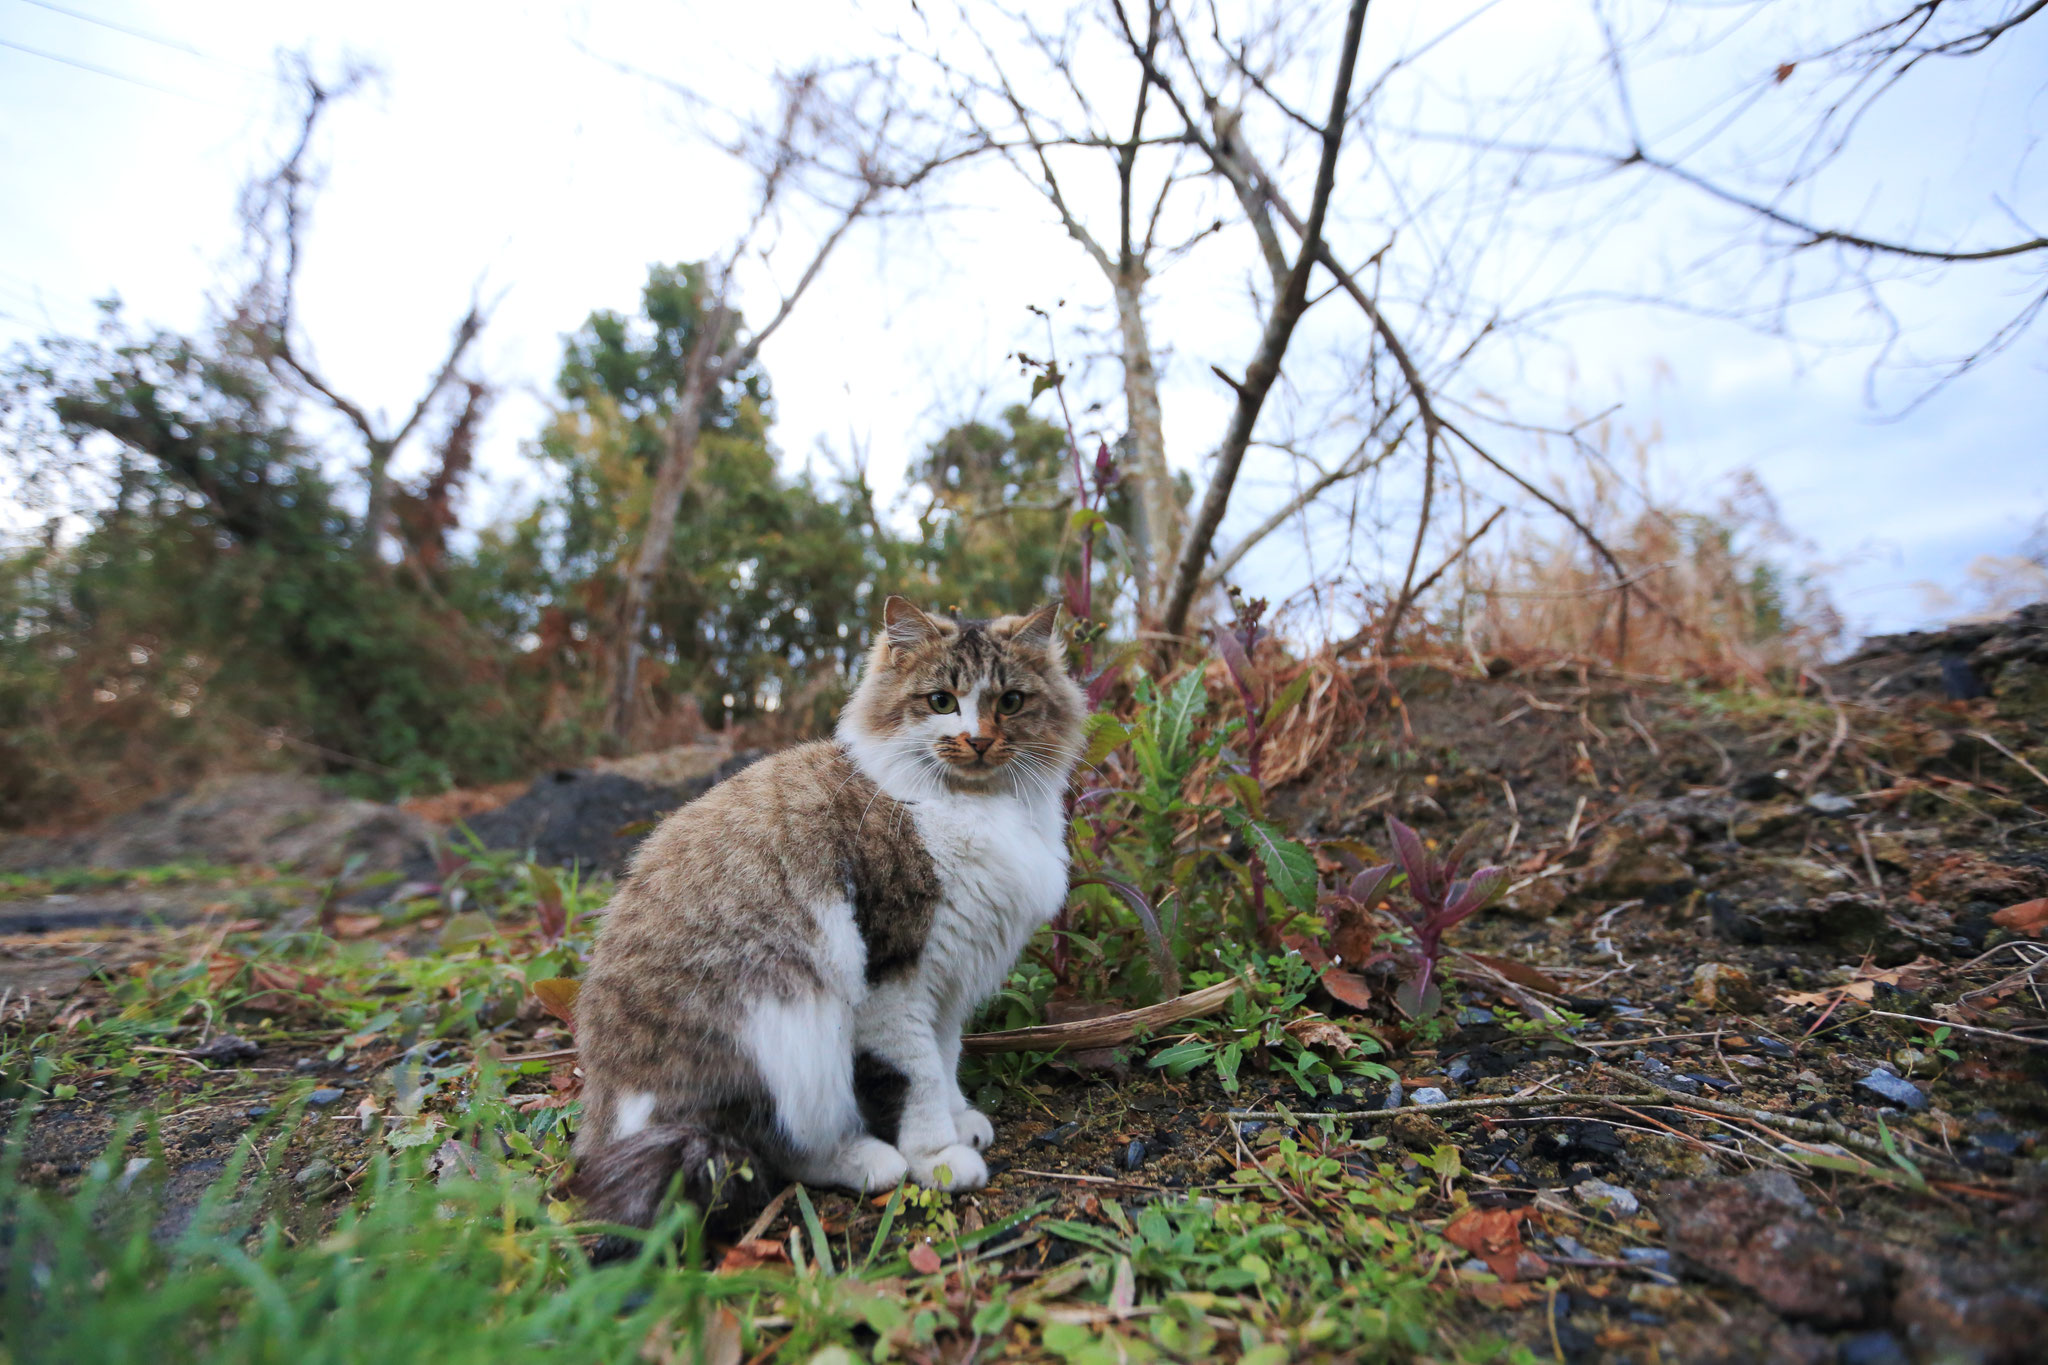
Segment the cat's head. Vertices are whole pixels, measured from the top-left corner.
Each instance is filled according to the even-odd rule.
[[[840,724],[841,738],[855,745],[868,766],[879,766],[899,780],[889,785],[960,790],[999,788],[1056,794],[1062,790],[1081,746],[1088,702],[1066,670],[1064,643],[1056,627],[1058,607],[1051,603],[1027,615],[976,621],[928,614],[901,597],[890,596],[883,607],[883,624]]]

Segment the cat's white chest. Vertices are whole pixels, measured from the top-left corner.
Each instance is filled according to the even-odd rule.
[[[975,1000],[997,991],[1033,931],[1056,915],[1066,898],[1068,865],[1064,825],[1058,805],[1003,794],[918,803],[912,810],[921,838],[937,872],[942,892],[926,951],[930,967],[955,976],[954,985]]]

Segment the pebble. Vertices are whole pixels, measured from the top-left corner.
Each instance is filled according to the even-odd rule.
[[[332,1104],[343,1098],[345,1092],[341,1089],[330,1087],[323,1087],[313,1091],[308,1098],[308,1102],[315,1106],[324,1106]]]
[[[259,1118],[270,1113],[270,1106],[258,1105],[250,1107],[244,1111],[246,1116],[250,1118]]]
[[[1121,1165],[1125,1171],[1134,1171],[1140,1168],[1148,1156],[1147,1144],[1141,1139],[1133,1139],[1127,1146],[1122,1154]]]
[[[1909,1110],[1918,1111],[1926,1109],[1929,1103],[1925,1095],[1909,1081],[1880,1066],[1857,1082],[1858,1086]]]
[[[1601,1180],[1589,1179],[1575,1186],[1574,1191],[1583,1201],[1597,1208],[1606,1209],[1617,1217],[1630,1217],[1639,1211],[1640,1203],[1636,1196],[1628,1190]]]
[[[1458,1010],[1455,1021],[1461,1026],[1493,1023],[1496,1019],[1493,1011],[1484,1007],[1465,1007]]]
[[[1446,1073],[1451,1081],[1462,1086],[1468,1084],[1473,1077],[1474,1067],[1467,1057],[1460,1057],[1450,1062]]]
[[[196,1060],[225,1064],[250,1060],[260,1055],[261,1048],[249,1039],[232,1033],[221,1035],[201,1047],[190,1050],[187,1055]]]
[[[1837,1359],[1841,1365],[1910,1365],[1911,1358],[1895,1335],[1887,1331],[1870,1331],[1858,1333],[1843,1339],[1838,1348]]]
[[[1077,1122],[1068,1122],[1035,1135],[1030,1140],[1031,1145],[1037,1146],[1054,1147],[1061,1146],[1079,1132],[1081,1125]],[[1252,1125],[1255,1131],[1257,1125]],[[1240,1125],[1241,1129],[1246,1125]]]
[[[1449,1096],[1441,1089],[1434,1087],[1420,1087],[1413,1093],[1412,1102],[1418,1106],[1433,1106],[1449,1102]]]
[[[1390,1110],[1402,1107],[1405,1099],[1405,1090],[1401,1081],[1397,1080],[1392,1083],[1384,1101],[1381,1105],[1381,1109]]]
[[[1790,1059],[1794,1054],[1790,1046],[1776,1039],[1765,1037],[1759,1037],[1754,1041],[1758,1050],[1779,1059]]]
[[[1238,1126],[1239,1132],[1242,1137],[1249,1138],[1254,1137],[1267,1126],[1263,1121],[1241,1121]]]
[[[1853,799],[1825,792],[1815,792],[1807,798],[1806,804],[1808,808],[1822,815],[1842,815],[1853,813],[1858,807]]]
[[[1629,1247],[1621,1250],[1621,1258],[1652,1272],[1668,1275],[1674,1274],[1671,1254],[1667,1249],[1659,1247]]]
[[[301,1072],[308,1072],[320,1070],[325,1064],[323,1059],[316,1057],[301,1057],[294,1062],[294,1068]]]

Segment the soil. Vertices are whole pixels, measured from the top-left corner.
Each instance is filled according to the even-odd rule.
[[[1386,1137],[1397,1162],[1458,1145],[1475,1206],[1531,1209],[1525,1240],[1564,1286],[1519,1307],[1474,1291],[1469,1318],[1548,1358],[1574,1361],[2031,1362],[2048,1332],[2048,1013],[2040,994],[2042,940],[1999,923],[2000,912],[2048,892],[2048,604],[1994,625],[1874,641],[1790,699],[1743,698],[1582,668],[1465,670],[1421,666],[1357,683],[1372,719],[1272,801],[1274,816],[1304,838],[1380,843],[1387,812],[1440,840],[1478,824],[1515,879],[1506,905],[1461,928],[1456,946],[1518,965],[1508,984],[1469,972],[1442,1036],[1390,1028],[1401,1085],[1319,1097],[1248,1065],[1241,1091],[1225,1095],[1206,1071],[1171,1082],[1130,1053],[1074,1060],[977,1097],[996,1104],[991,1187],[962,1202],[968,1228],[1048,1200],[1054,1217],[1102,1222],[1105,1197],[1130,1205],[1227,1182],[1246,1156],[1291,1133],[1318,1142],[1327,1113],[1336,1132]],[[62,1184],[100,1153],[118,1114],[143,1105],[163,1114],[163,1178],[196,1194],[282,1087],[310,1073],[338,1093],[286,1139],[286,1170],[359,1167],[365,1142],[354,1107],[393,1084],[376,1063],[326,1061],[332,1034],[269,1043],[200,1077],[156,1082],[103,1078],[44,1110],[28,1134],[27,1178]],[[552,774],[468,827],[492,846],[530,848],[549,860],[616,870],[645,821],[703,786],[655,787],[615,774]],[[0,1007],[10,1030],[105,997],[78,962],[106,971],[148,955],[162,929],[64,927],[60,904],[36,924],[12,909],[0,916],[0,968],[17,1003]],[[1075,1253],[1073,1243],[1024,1231],[1000,1260],[1014,1270],[1041,1269]],[[861,1246],[881,1216],[871,1204],[829,1194],[818,1212]],[[1412,1101],[1427,1086],[1456,1101],[1553,1093],[1585,1102],[1431,1110]],[[545,1018],[528,1009],[498,1035],[509,1052],[551,1045]],[[1565,1011],[1569,1032],[1544,1034],[1515,1024],[1536,993]],[[316,1170],[297,1196],[314,1209],[341,1190]],[[1784,1159],[1795,1141],[1837,1169]],[[1925,1019],[1963,1023],[1937,1044]],[[1861,1145],[1884,1132],[1901,1159]],[[1655,1101],[1596,1101],[1654,1088]]]

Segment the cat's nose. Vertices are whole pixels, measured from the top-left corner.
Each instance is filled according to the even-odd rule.
[[[967,736],[966,741],[974,750],[978,756],[984,755],[994,742],[993,737]]]

